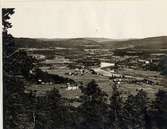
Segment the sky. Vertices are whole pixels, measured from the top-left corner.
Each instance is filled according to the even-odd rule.
[[[70,0],[72,1],[59,1],[55,2],[51,1],[46,2],[4,2],[3,5],[5,7],[15,7],[15,13],[12,17],[10,21],[12,22],[13,28],[9,30],[11,34],[16,37],[42,38],[66,38],[89,37],[100,37],[116,39],[141,38],[159,36],[167,36],[167,2],[164,0],[161,1],[157,0],[120,0],[106,0],[96,1],[92,0],[86,1],[79,0],[81,1]]]

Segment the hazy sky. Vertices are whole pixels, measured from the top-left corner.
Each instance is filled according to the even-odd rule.
[[[131,38],[139,38],[156,36],[167,35],[167,2],[158,0],[154,1],[155,0],[128,0],[130,1],[125,0],[109,1],[104,2],[100,1],[91,1],[93,2],[88,1],[84,2],[80,1],[74,1],[68,2],[64,1],[60,2],[44,2],[28,3],[24,2],[16,3],[4,4],[4,7],[16,7],[15,13],[12,17],[11,22],[13,23],[13,27],[10,32],[15,36],[19,37],[52,38],[60,38],[83,37],[102,37],[118,39]]]

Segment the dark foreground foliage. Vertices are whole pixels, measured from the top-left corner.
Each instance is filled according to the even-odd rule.
[[[159,66],[160,66],[160,70],[162,75],[166,75],[167,77],[167,56],[164,56],[161,60]]]

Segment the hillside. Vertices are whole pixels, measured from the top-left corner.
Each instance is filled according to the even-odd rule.
[[[23,38],[15,38],[15,42],[17,47],[22,48],[42,48],[57,47],[57,46],[60,47],[65,47],[69,48],[73,47],[71,48],[75,47],[73,48],[83,47],[85,45],[97,45],[97,42],[92,40],[82,38],[70,39],[61,39],[63,40],[57,39],[39,39]]]
[[[116,48],[133,47],[139,49],[167,49],[167,36],[164,36],[160,37],[152,37],[148,38],[140,39],[122,40],[117,40],[101,38],[82,38],[64,39],[40,39],[22,38],[15,38],[15,42],[17,47],[26,48],[41,48],[58,47],[56,46],[63,47],[72,47],[77,48],[90,47],[97,48],[101,47],[106,48]]]
[[[141,39],[135,39],[123,41],[113,42],[114,41],[109,41],[105,42],[106,45],[111,46],[110,44],[112,44],[113,49],[114,48],[118,48],[122,47],[120,48],[127,47],[133,47],[137,49],[167,49],[167,36],[162,36],[160,37],[153,37]]]

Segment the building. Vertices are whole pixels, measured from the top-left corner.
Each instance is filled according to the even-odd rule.
[[[107,71],[114,72],[115,64],[116,63],[113,63],[101,62],[100,67],[100,69]]]

